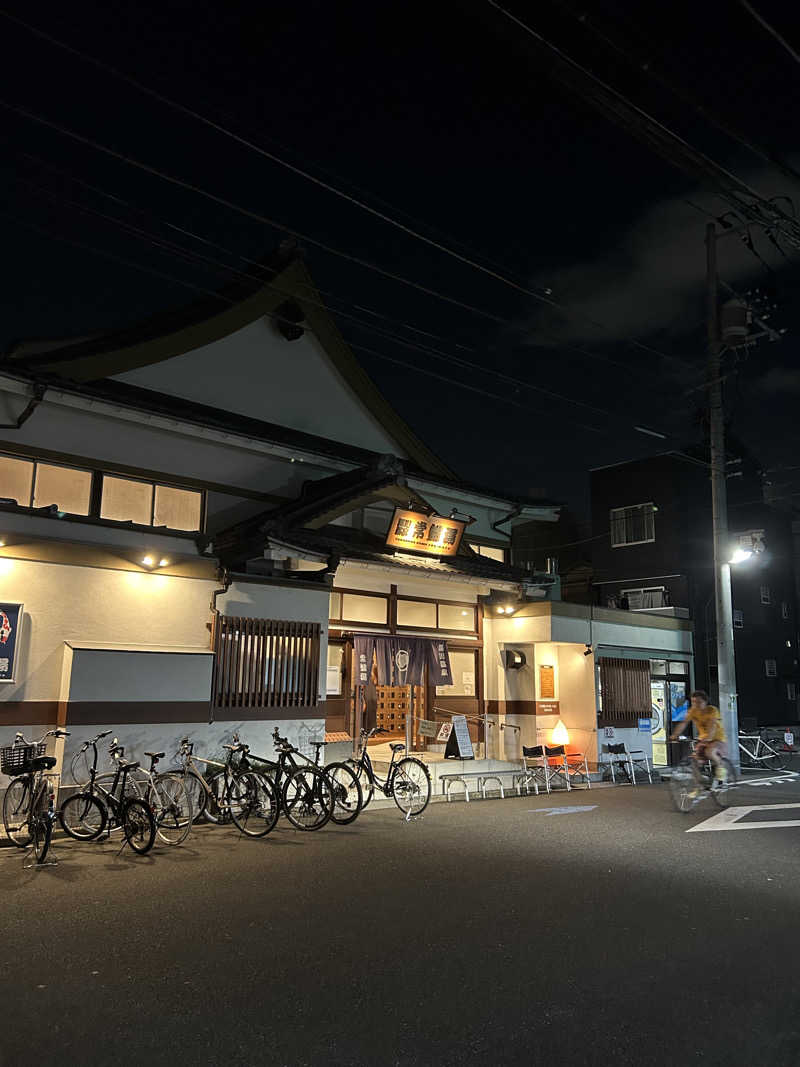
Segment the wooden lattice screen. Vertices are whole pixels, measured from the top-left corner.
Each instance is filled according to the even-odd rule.
[[[649,717],[651,713],[650,678],[649,660],[634,660],[612,657],[602,657],[599,662],[602,705],[600,721],[609,724],[636,723],[639,717]]]
[[[215,663],[212,690],[215,707],[244,708],[310,707],[318,704],[318,698],[321,627],[319,623],[282,621],[218,615],[214,636]]]

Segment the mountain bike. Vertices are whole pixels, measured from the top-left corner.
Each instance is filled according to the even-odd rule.
[[[14,744],[0,749],[0,770],[13,778],[6,791],[3,802],[3,823],[9,839],[19,848],[31,845],[37,864],[44,863],[51,843],[55,813],[55,788],[57,776],[46,773],[56,765],[56,758],[45,754],[47,737],[62,738],[70,735],[66,730],[57,729],[46,732],[37,742],[27,741],[21,733],[17,733]]]
[[[721,757],[721,762],[727,772],[725,780],[715,780],[714,775],[714,765],[709,759],[699,760],[694,757],[694,744],[692,740],[691,747],[676,766],[671,769],[670,788],[673,803],[677,810],[686,814],[698,803],[704,799],[710,798],[720,808],[727,808],[731,802],[731,791],[737,784],[736,775],[731,761],[725,757]],[[677,744],[686,743],[687,739],[680,739],[668,743]]]
[[[279,802],[273,784],[243,767],[235,766],[232,761],[236,753],[246,758],[249,747],[238,742],[223,746],[228,752],[225,762],[197,756],[193,752],[193,743],[187,737],[181,740],[180,757],[183,761],[182,768],[174,773],[182,780],[186,788],[194,818],[203,817],[212,823],[223,823],[231,820],[242,833],[251,837],[263,837],[276,826],[279,813]],[[197,765],[202,764],[207,768],[218,768],[207,781]]]
[[[792,752],[786,750],[782,738],[779,743],[778,738],[766,738],[760,734],[747,734],[739,733],[738,738],[739,755],[742,768],[763,767],[772,770],[782,770],[790,763]]]
[[[389,732],[380,727],[374,727],[368,733],[362,729],[360,737],[360,750],[357,759],[347,761],[348,765],[352,766],[361,784],[364,797],[364,808],[371,801],[376,787],[382,791],[386,797],[392,797],[400,810],[404,812],[406,820],[421,814],[428,805],[431,794],[430,774],[424,763],[417,758],[408,756],[398,758],[400,753],[406,750],[405,744],[398,742],[391,744],[392,757],[385,779],[381,779],[376,773],[367,751],[367,741],[375,735]]]
[[[108,734],[109,730],[84,743],[93,750],[88,789],[74,794],[63,802],[57,815],[64,832],[74,839],[83,841],[96,840],[105,830],[110,838],[112,830],[121,829],[126,843],[138,854],[143,855],[153,847],[156,834],[156,821],[150,806],[142,799],[131,795],[127,788],[130,775],[140,766],[117,757],[110,788],[97,776],[97,741]]]
[[[281,809],[291,824],[298,830],[309,831],[320,829],[332,819],[335,804],[334,797],[335,787],[331,778],[321,768],[283,738],[276,727],[273,732],[274,745],[279,754],[277,762],[250,753],[246,754],[246,764],[259,775],[272,783],[280,799]],[[255,761],[256,766],[252,767],[251,761]],[[300,764],[295,757],[300,757]]]
[[[171,845],[181,844],[191,831],[193,816],[192,807],[182,777],[174,772],[159,772],[155,769],[166,753],[144,752],[150,759],[149,770],[141,767],[127,778],[130,795],[135,795],[147,802],[155,816],[157,835],[162,842]],[[114,738],[109,750],[112,758],[124,756],[124,747]],[[98,776],[99,782],[106,776]]]

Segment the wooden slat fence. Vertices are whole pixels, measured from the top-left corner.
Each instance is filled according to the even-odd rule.
[[[216,621],[214,636],[215,663],[212,690],[214,707],[222,708],[262,708],[309,707],[317,705],[321,628],[320,623],[270,620],[219,615]]]

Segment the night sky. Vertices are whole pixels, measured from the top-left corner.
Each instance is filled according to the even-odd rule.
[[[3,18],[3,100],[478,310],[459,308],[300,241],[311,272],[330,306],[357,318],[336,320],[373,379],[415,430],[464,478],[518,494],[545,493],[586,512],[587,468],[678,447],[699,439],[705,341],[704,222],[729,207],[711,188],[679,171],[554,81],[531,39],[488,3],[311,2],[209,5],[141,0],[138,4],[13,5],[7,9],[63,42],[118,69],[513,282],[507,285],[421,242]],[[5,258],[0,348],[24,337],[63,336],[121,327],[218,287],[276,246],[284,235],[3,108],[2,218]],[[703,117],[699,106],[799,171],[800,65],[734,0],[644,6],[631,0],[526,4],[509,2],[508,9],[702,151],[768,196],[792,196],[800,209],[800,183],[764,161]],[[752,253],[734,236],[720,243],[720,275],[738,290],[770,283],[780,304],[769,322],[789,331],[778,345],[764,341],[737,362],[727,390],[733,428],[769,469],[796,466],[800,252],[754,232]],[[773,0],[758,0],[757,9],[800,52],[800,18]],[[789,495],[800,490],[797,472],[777,470],[772,479]],[[636,423],[668,433],[667,442],[641,435]],[[180,244],[188,258],[154,245],[164,239]],[[520,289],[556,299],[557,309]],[[175,227],[223,247],[203,245]]]

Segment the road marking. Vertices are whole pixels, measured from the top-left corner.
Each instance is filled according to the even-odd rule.
[[[792,781],[800,777],[799,772],[786,772],[778,776],[774,775],[769,777],[749,780],[743,778],[738,780],[736,786],[750,786],[765,785],[770,786],[774,784],[780,784]]]
[[[528,813],[535,813],[544,814],[548,816],[569,814],[571,813],[591,811],[596,809],[598,805],[590,805],[586,806],[576,805],[544,808],[538,809],[528,809]]]
[[[727,808],[694,827],[690,827],[686,832],[696,832],[734,830],[767,829],[800,826],[800,819],[777,820],[773,821],[745,822],[740,821],[751,812],[758,811],[793,809],[800,809],[800,803],[789,804],[761,805]]]

